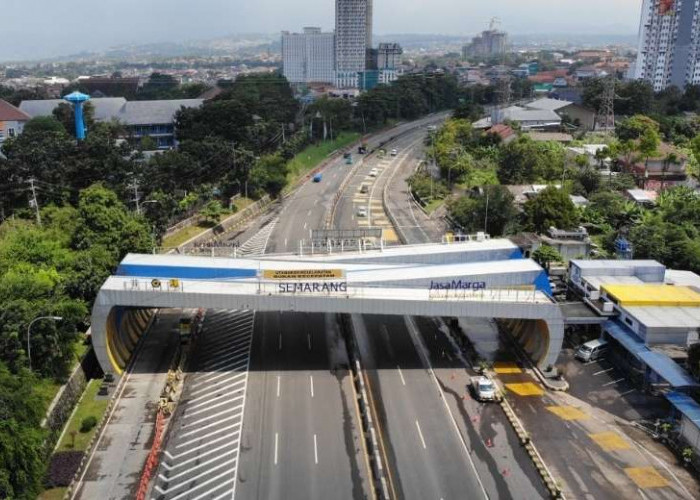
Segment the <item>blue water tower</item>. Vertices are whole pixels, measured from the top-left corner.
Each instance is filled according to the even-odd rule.
[[[90,99],[90,96],[77,91],[76,91],[64,97],[64,100],[72,104],[74,108],[76,133],[76,137],[79,141],[85,139],[86,131],[83,114],[83,104]]]

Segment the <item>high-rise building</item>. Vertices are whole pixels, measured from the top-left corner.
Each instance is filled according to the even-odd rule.
[[[366,71],[367,50],[371,48],[372,40],[372,0],[336,0],[336,27],[335,31],[336,59],[336,85],[341,88],[358,88],[358,73]]]
[[[283,74],[290,83],[335,83],[335,37],[333,33],[322,33],[321,28],[311,27],[306,27],[303,33],[296,33],[282,32],[282,46]]]
[[[471,43],[463,47],[463,56],[465,59],[469,57],[490,57],[501,56],[506,53],[507,43],[507,35],[505,32],[496,30],[487,30],[472,39]]]
[[[674,85],[681,89],[687,84],[700,84],[700,24],[697,0],[643,0],[640,23],[637,58],[634,68],[633,77],[647,81],[652,85],[655,91],[659,91],[669,86]]]

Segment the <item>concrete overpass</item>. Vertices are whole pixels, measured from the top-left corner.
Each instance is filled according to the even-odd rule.
[[[248,309],[259,311],[290,311],[316,313],[339,313],[510,319],[518,326],[516,334],[525,348],[539,365],[547,366],[556,360],[562,345],[564,322],[559,306],[552,301],[546,274],[536,263],[523,257],[509,240],[488,240],[448,244],[405,246],[389,250],[314,259],[309,257],[284,256],[255,259],[232,259],[153,255],[130,255],[125,258],[115,276],[109,277],[98,294],[92,312],[92,341],[104,372],[121,374],[154,308],[175,308]]]

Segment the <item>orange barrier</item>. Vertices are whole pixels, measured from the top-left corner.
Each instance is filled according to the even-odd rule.
[[[137,496],[136,495],[137,500],[145,500],[149,484],[153,473],[158,466],[158,462],[164,424],[164,416],[163,411],[159,409],[156,417],[155,432],[153,443],[145,464],[144,467],[139,485]]]

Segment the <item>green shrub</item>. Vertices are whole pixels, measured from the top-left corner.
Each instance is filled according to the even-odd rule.
[[[86,416],[81,422],[80,432],[85,433],[89,432],[92,429],[97,425],[97,421],[96,417],[92,416]]]

